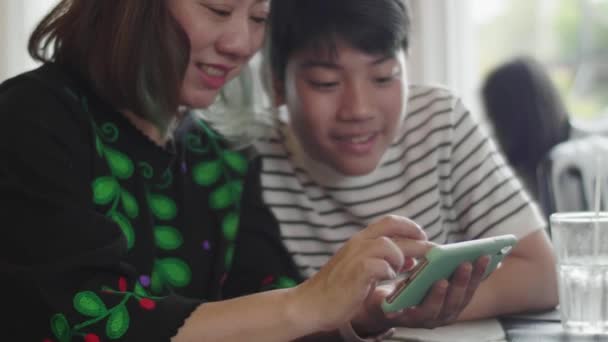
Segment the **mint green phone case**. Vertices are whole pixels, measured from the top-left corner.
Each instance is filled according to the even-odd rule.
[[[460,264],[467,261],[474,263],[480,257],[486,255],[492,257],[483,277],[485,278],[496,269],[498,265],[509,252],[512,247],[518,241],[514,235],[502,235],[494,237],[436,246],[426,253],[425,258],[419,261],[418,265],[411,271],[408,277],[399,283],[393,293],[386,298],[382,305],[382,309],[386,312],[393,312],[419,304],[423,299],[434,283],[442,279],[448,279]]]

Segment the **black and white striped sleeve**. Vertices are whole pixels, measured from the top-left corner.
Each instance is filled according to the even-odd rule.
[[[454,119],[453,143],[451,153],[451,195],[452,203],[451,220],[456,223],[452,228],[451,235],[461,236],[457,239],[471,239],[506,234],[513,234],[520,238],[532,232],[545,227],[545,222],[540,211],[483,128],[476,121],[458,100],[456,104]]]

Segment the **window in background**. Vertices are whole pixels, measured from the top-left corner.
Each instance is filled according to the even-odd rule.
[[[58,3],[58,0],[0,0],[0,52],[0,82],[7,78],[14,76],[20,73],[33,68],[39,64],[31,59],[27,51],[27,44],[29,36],[36,25],[51,8]]]
[[[553,80],[559,89],[571,113],[573,119],[584,121],[603,119],[608,118],[608,0],[468,0],[471,12],[475,46],[478,65],[478,74],[482,80],[488,71],[514,57],[522,55],[529,55],[534,57],[546,66]]]

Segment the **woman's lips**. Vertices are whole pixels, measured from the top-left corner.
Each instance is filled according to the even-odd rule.
[[[229,73],[233,68],[226,67],[221,65],[205,64],[200,63],[196,65],[198,69],[201,73],[201,77],[203,82],[208,88],[215,89],[219,89],[224,86],[227,81]]]

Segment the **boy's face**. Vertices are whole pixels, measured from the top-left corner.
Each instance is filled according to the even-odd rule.
[[[342,174],[353,176],[371,173],[378,165],[383,155],[393,141],[403,119],[407,94],[407,82],[404,52],[400,51],[394,55],[371,55],[357,50],[342,42],[337,42],[335,58],[327,53],[320,53],[311,49],[297,52],[291,56],[286,69],[285,83],[278,86],[279,101],[283,100],[288,107],[290,114],[290,124],[305,151],[310,157],[331,167]]]

